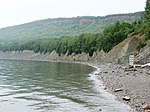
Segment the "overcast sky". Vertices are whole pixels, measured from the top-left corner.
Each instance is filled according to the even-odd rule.
[[[16,25],[33,21],[38,20],[50,18],[65,17],[88,16],[102,16],[110,14],[126,13],[130,13],[134,12],[143,11],[144,9],[146,0],[0,0],[0,28],[9,26]]]

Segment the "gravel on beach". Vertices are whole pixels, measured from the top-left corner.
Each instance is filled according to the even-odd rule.
[[[133,108],[135,112],[150,112],[150,110],[144,109],[145,107],[150,105],[150,75],[146,72],[149,72],[150,68],[129,68],[126,66],[116,64],[106,63],[108,64],[103,64],[97,63],[97,65],[95,65],[101,69],[101,72],[98,74],[96,74],[101,81],[103,81],[103,84],[108,91],[117,96],[118,100],[127,104],[131,106],[131,108]]]

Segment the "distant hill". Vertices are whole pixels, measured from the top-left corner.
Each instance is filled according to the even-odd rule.
[[[141,18],[142,12],[136,12],[138,13],[122,14],[110,15],[102,17],[85,16],[83,17],[65,18],[48,19],[36,21],[24,24],[14,26],[0,29],[0,42],[4,42],[20,40],[25,40],[47,38],[51,38],[63,36],[71,36],[78,35],[82,33],[98,33],[102,32],[105,27],[117,21],[125,21],[132,22]]]

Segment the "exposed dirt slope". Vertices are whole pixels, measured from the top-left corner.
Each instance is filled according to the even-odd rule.
[[[87,61],[92,60],[90,61],[105,62],[111,62],[127,64],[128,63],[128,59],[129,55],[133,52],[137,52],[136,48],[139,41],[140,41],[145,37],[142,35],[133,35],[135,36],[130,36],[125,40],[113,48],[110,52],[106,53],[102,50],[100,52],[98,51],[94,52],[93,56],[91,58],[88,54],[84,53],[78,54],[79,55],[73,54],[67,57],[67,53],[63,55],[60,56],[54,51],[49,54],[42,54],[38,53],[36,54],[32,51],[27,51],[27,50],[20,52],[19,51],[15,52],[14,51],[10,52],[0,52],[0,57],[1,59],[5,58],[18,59],[32,59],[49,60],[67,61]],[[150,47],[147,46],[141,50],[139,54],[139,55],[136,56],[136,61],[144,63],[146,62],[150,62]]]

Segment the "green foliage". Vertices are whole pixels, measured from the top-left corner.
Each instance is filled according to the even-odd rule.
[[[132,18],[127,20],[131,22],[117,21],[116,22],[116,18],[120,18],[120,15],[116,15],[111,16],[111,15],[104,17],[87,17],[67,18],[49,19],[42,21],[38,21],[31,23],[13,27],[0,30],[0,35],[5,38],[8,38],[11,34],[12,40],[4,43],[4,39],[0,44],[0,50],[5,52],[6,51],[15,51],[32,50],[36,53],[50,53],[55,50],[59,55],[64,54],[70,55],[74,53],[75,54],[79,54],[83,52],[88,53],[91,57],[95,51],[103,49],[105,52],[109,52],[112,48],[127,38],[129,34],[133,33],[136,34],[140,33],[144,34],[146,31],[147,35],[147,39],[150,31],[148,26],[147,25],[149,21],[148,16],[148,12],[145,12],[142,20],[136,21],[133,18],[134,17],[136,18],[139,13],[129,14],[125,15],[121,15],[121,16],[125,17]],[[147,42],[143,41],[142,40],[137,47],[139,49],[145,46]],[[20,38],[21,42],[20,40],[14,42],[14,40]],[[144,8],[148,11],[149,11],[149,7],[148,10],[147,8],[149,5]],[[76,36],[74,36],[78,34],[80,35]],[[63,35],[68,35],[66,36],[61,36]],[[89,33],[84,33],[87,32]],[[56,38],[51,38],[54,37]],[[24,38],[26,39],[21,39]]]
[[[33,50],[36,54],[37,52],[44,53],[51,53],[54,49],[59,55],[64,54],[71,55],[72,53],[79,54],[83,52],[88,53],[89,53],[89,56],[92,56],[95,51],[103,49],[106,52],[110,51],[113,47],[128,37],[126,36],[131,33],[133,30],[132,24],[130,24],[126,22],[116,22],[115,24],[108,27],[104,30],[102,34],[95,34],[87,33],[83,33],[78,36],[72,36],[74,37],[67,36],[63,36],[59,38],[43,39],[39,39],[30,41],[18,42],[13,43],[13,42],[5,44],[0,44],[0,50],[5,51],[16,51],[29,50]]]
[[[149,46],[150,48],[150,40],[147,41],[147,46]]]
[[[126,22],[121,22],[123,23],[117,22],[115,24],[111,26],[106,28],[103,33],[102,38],[101,42],[102,40],[101,47],[99,48],[104,48],[102,49],[106,52],[109,52],[113,47],[121,42],[125,39],[127,38],[128,34],[131,34],[129,33],[133,32],[133,28],[132,25]]]
[[[0,29],[0,43],[5,42],[9,42],[22,41],[32,40],[39,39],[43,39],[57,38],[63,36],[74,36],[79,35],[83,33],[94,33],[92,34],[101,33],[104,29],[104,28],[110,25],[110,24],[114,24],[117,21],[126,21],[131,22],[137,20],[139,20],[141,16],[141,12],[137,13],[129,14],[123,14],[111,15],[103,17],[92,17],[88,16],[84,17],[68,18],[63,18],[49,19],[37,21],[29,23],[11,27],[5,28]]]
[[[146,5],[144,14],[144,18],[145,28],[146,40],[150,39],[150,0],[147,0],[146,3]]]
[[[146,45],[145,41],[140,41],[137,46],[137,50],[139,50],[145,46],[146,46]]]

